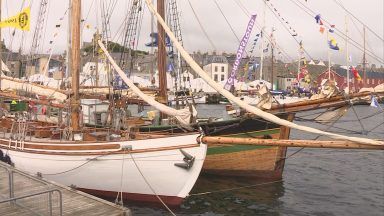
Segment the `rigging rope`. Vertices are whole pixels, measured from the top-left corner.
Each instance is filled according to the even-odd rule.
[[[359,19],[352,13],[346,8],[345,7],[342,3],[341,0],[335,0],[333,1],[343,9],[350,15],[354,18],[364,26],[370,31],[378,38],[384,43],[384,39],[380,36],[374,31]]]
[[[166,204],[156,192],[148,181],[144,175],[136,162],[136,161],[130,151],[129,153],[131,157],[133,162],[140,174],[143,178],[145,182],[148,186],[152,192],[162,204],[169,212],[171,214],[175,216],[177,215],[166,205]]]
[[[193,7],[190,1],[191,0],[188,0],[189,5],[196,19],[197,20],[201,30],[202,30],[204,34],[208,40],[210,44],[214,50],[217,50],[216,46],[214,44],[210,38],[208,34],[205,30],[201,22],[196,13],[196,12]]]
[[[193,113],[190,112],[189,109],[185,109],[177,110],[160,103],[151,97],[144,94],[126,75],[117,64],[106,49],[104,45],[100,39],[98,43],[100,47],[116,71],[120,76],[122,79],[132,90],[135,93],[142,99],[152,106],[164,113],[170,116],[174,116],[178,121],[182,125],[187,128],[189,127],[189,121]]]
[[[176,39],[174,35],[162,18],[157,12],[150,0],[146,0],[146,2],[151,11],[156,17],[158,21],[163,27],[165,31],[173,42],[178,50],[185,60],[197,74],[198,74],[212,87],[221,94],[230,100],[237,104],[242,108],[251,113],[253,113],[267,120],[277,124],[304,131],[316,134],[325,135],[335,139],[349,140],[350,141],[376,145],[384,145],[383,141],[374,140],[365,138],[345,136],[328,132],[323,131],[313,128],[296,124],[292,122],[285,120],[281,119],[274,115],[261,110],[248,104],[236,97],[228,91],[224,89],[218,84],[209,77],[202,69],[192,58]]]
[[[347,38],[353,43],[349,43],[352,45],[356,48],[361,51],[364,51],[363,46],[353,39],[345,34],[341,29],[340,31],[337,27],[333,28],[338,31],[333,34],[335,34],[343,38],[349,37]],[[293,3],[303,11],[313,18],[317,13],[315,12],[298,0],[289,0]],[[384,62],[384,59],[371,52],[368,51],[366,54],[380,62]],[[332,24],[326,20],[323,17],[322,19],[323,21],[330,25]]]
[[[240,2],[242,1],[235,0],[234,1],[241,9],[245,15],[249,18],[250,18],[250,13],[246,7]],[[277,44],[275,44],[275,47],[281,51],[282,51],[282,54],[284,54],[286,59],[290,60],[288,61],[293,61],[294,59],[281,47]],[[269,34],[264,34],[263,37],[264,37],[271,43],[273,43],[273,39],[271,38]],[[260,31],[262,30],[262,26],[259,24],[257,20],[256,21],[256,28]]]

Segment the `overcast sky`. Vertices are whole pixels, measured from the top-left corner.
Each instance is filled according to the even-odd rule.
[[[384,0],[313,0],[270,0],[280,17],[289,22],[286,27],[294,29],[298,33],[297,40],[302,40],[305,48],[311,57],[318,59],[327,60],[328,47],[326,41],[326,34],[321,34],[313,16],[308,14],[292,2],[301,2],[315,13],[318,14],[341,30],[345,30],[345,18],[346,12],[334,2],[340,2],[371,29],[382,38],[384,37]],[[239,44],[216,4],[214,0],[190,0],[197,14],[218,52],[225,51],[235,53]],[[55,53],[61,53],[66,49],[67,25],[67,15],[61,22],[60,20],[68,6],[68,0],[50,0],[45,35],[41,51],[46,53],[52,47]],[[243,36],[249,18],[239,6],[244,6],[251,14],[257,14],[257,24],[254,29],[253,35],[260,31],[257,27],[263,24],[263,0],[216,0],[228,20],[239,37]],[[213,51],[214,49],[204,35],[192,12],[187,0],[177,0],[181,16],[181,25],[185,47],[189,52],[198,51]],[[277,29],[274,33],[278,45],[286,55],[278,57],[284,61],[291,61],[298,58],[298,44],[290,34],[284,28],[267,6],[265,21],[267,34],[273,28]],[[90,29],[84,28],[83,35],[83,41],[90,41],[97,25],[101,26],[100,9],[95,9],[100,5],[100,1],[112,1],[110,0],[83,0],[83,12],[84,24],[92,26]],[[121,25],[123,21],[130,1],[126,0],[119,0],[111,19],[111,27],[112,37],[116,40]],[[378,57],[384,60],[384,42],[367,29],[366,33],[367,43],[367,49],[373,52]],[[32,4],[31,31],[25,34],[25,40],[23,48],[24,52],[29,52],[36,22],[40,0],[30,0]],[[139,41],[139,49],[150,50],[143,45],[150,41],[149,35],[150,29],[150,19],[149,10],[145,7],[143,23]],[[15,14],[20,11],[22,0],[3,0],[2,11],[3,19]],[[352,39],[363,45],[362,26],[358,21],[352,21],[350,16],[348,22],[349,34]],[[345,39],[336,35],[332,35],[341,47],[341,51],[331,51],[332,62],[345,64]],[[349,44],[349,50],[354,64],[361,62],[362,52]],[[21,42],[21,32],[17,31],[12,43],[12,50],[19,49]],[[11,47],[11,29],[3,29],[3,37],[7,46]],[[384,64],[367,55],[368,62],[378,64]],[[52,36],[58,30],[54,27],[59,23],[63,23],[56,37]],[[256,56],[261,55],[258,48]],[[48,43],[53,40],[53,44]]]

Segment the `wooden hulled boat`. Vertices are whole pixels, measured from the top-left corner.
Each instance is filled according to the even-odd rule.
[[[283,171],[287,147],[274,147],[262,146],[264,147],[241,145],[224,145],[222,146],[216,146],[212,147],[208,146],[207,155],[203,168],[203,173],[231,177],[243,177],[259,179],[281,179]],[[289,139],[290,129],[286,127],[277,125],[256,117],[246,117],[231,120],[206,123],[202,123],[191,125],[194,129],[198,130],[199,128],[203,129],[205,135],[214,136],[239,137],[246,137],[270,139]],[[144,126],[137,129],[141,132],[148,132],[160,134],[166,131],[174,133],[182,133],[183,131],[176,126]],[[293,121],[293,114],[282,114],[279,117]]]
[[[114,199],[120,194],[124,199],[142,202],[159,202],[157,195],[168,205],[176,206],[180,204],[192,188],[198,177],[203,164],[206,152],[206,145],[196,143],[197,133],[178,135],[158,136],[152,137],[147,135],[145,139],[132,139],[110,142],[106,141],[88,142],[52,140],[32,137],[30,141],[20,141],[10,138],[12,133],[5,133],[3,138],[0,138],[0,159],[13,165],[18,169],[42,176],[65,185],[71,185],[76,188],[89,193]]]
[[[168,134],[160,136],[153,134],[128,133],[122,134],[117,132],[111,133],[106,129],[101,130],[85,128],[81,126],[80,87],[79,75],[80,71],[80,34],[81,12],[81,0],[71,0],[71,63],[70,67],[72,76],[71,83],[72,90],[68,101],[68,92],[60,92],[35,85],[28,85],[28,89],[34,96],[39,95],[51,96],[58,99],[56,103],[64,104],[70,102],[70,124],[62,124],[51,127],[40,127],[30,122],[24,112],[30,111],[20,111],[5,121],[8,125],[2,125],[3,132],[0,136],[0,159],[23,171],[45,177],[47,179],[104,197],[133,200],[143,202],[153,202],[176,206],[180,204],[192,188],[196,181],[202,168],[206,153],[206,145],[195,142],[199,133]],[[0,77],[2,87],[10,88],[14,86],[22,88],[24,84]],[[56,136],[58,131],[61,136]],[[135,7],[137,3],[132,3]],[[130,87],[134,86],[133,82]]]

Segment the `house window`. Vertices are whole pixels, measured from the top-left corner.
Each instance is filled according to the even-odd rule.
[[[225,77],[222,73],[221,77],[221,81],[224,81]]]
[[[290,82],[291,80],[292,79],[287,79],[287,82]]]
[[[221,67],[221,72],[224,72],[224,66]]]
[[[367,80],[367,84],[370,84],[370,82],[368,78]]]
[[[214,81],[218,81],[218,75],[216,73],[214,76]]]
[[[215,72],[218,72],[218,66],[215,66]]]

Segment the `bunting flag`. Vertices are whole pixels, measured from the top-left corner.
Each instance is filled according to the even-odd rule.
[[[332,38],[328,41],[329,47],[330,49],[335,50],[340,50],[340,48],[339,48],[337,43],[335,39],[333,38]]]
[[[307,71],[306,67],[302,67],[300,70],[300,74],[299,72],[297,79],[299,82],[303,77],[304,79],[306,75],[309,74],[308,69]]]
[[[145,46],[150,47],[154,47],[158,46],[158,33],[157,33],[153,32],[155,33],[150,33],[150,37],[151,37],[153,41],[145,44]],[[169,37],[167,34],[165,40],[165,44],[168,48],[169,47],[171,46],[171,42]]]
[[[361,77],[358,72],[356,68],[352,67],[350,67],[350,71],[352,72],[354,77],[356,80],[361,81],[362,80]]]
[[[321,26],[319,31],[321,31],[319,32],[323,34],[325,30],[325,28]]]
[[[173,72],[174,71],[174,67],[172,63],[171,62],[168,64],[167,71],[168,72]]]
[[[371,100],[370,106],[377,108],[381,107],[380,106],[378,102],[379,101],[377,101],[375,96],[373,96],[372,95]]]
[[[253,73],[259,66],[259,64],[255,62],[256,63],[254,63],[249,67],[248,74],[248,80],[253,80]]]
[[[291,26],[289,21],[283,17],[282,18],[281,14],[277,8],[268,0],[265,2],[269,3],[271,9],[273,9],[272,11],[275,15],[275,16],[280,18],[283,23],[285,23],[290,32],[293,37],[299,36],[298,35],[298,34],[295,29]]]
[[[225,85],[225,89],[229,90],[234,84],[234,81],[236,76],[237,70],[241,62],[242,57],[249,39],[252,32],[252,30],[256,20],[256,15],[252,15],[249,21],[247,26],[246,31],[240,43],[236,54],[236,58],[233,65],[231,73]]]
[[[319,14],[318,13],[315,17],[316,23],[319,24],[321,23],[321,15]]]
[[[9,27],[20,29],[24,31],[29,31],[30,29],[30,7],[28,7],[16,15],[4,20],[0,22],[0,28]]]
[[[335,25],[331,25],[329,29],[330,34],[331,33],[335,33],[334,32]]]
[[[256,38],[252,41],[254,41],[252,46],[249,52],[249,53],[253,53],[254,50],[258,40],[261,34],[262,33],[258,33],[257,35],[256,33]]]

